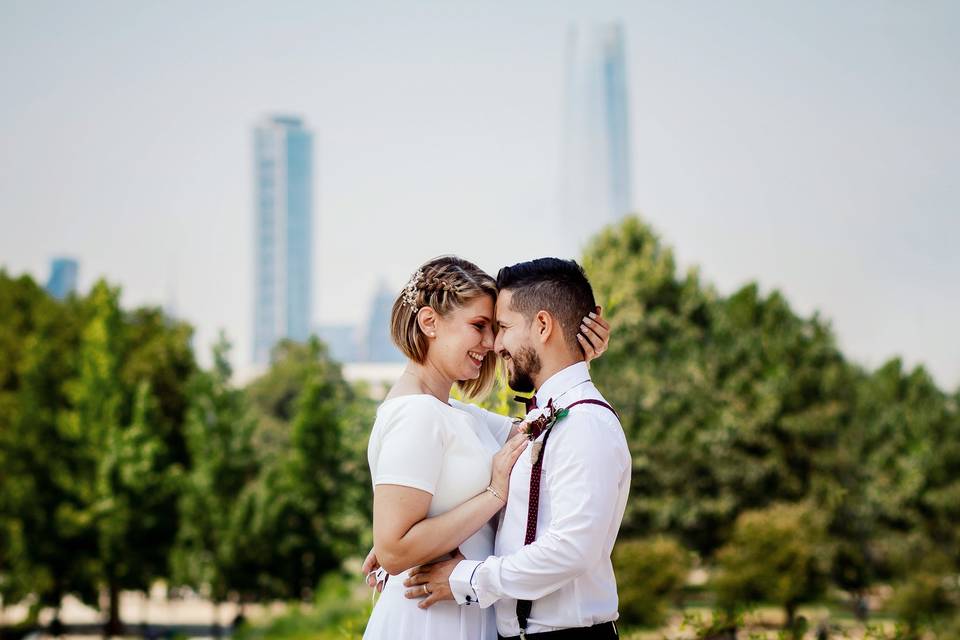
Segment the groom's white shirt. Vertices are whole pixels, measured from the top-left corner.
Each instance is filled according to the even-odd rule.
[[[449,579],[455,600],[462,605],[486,607],[495,604],[498,630],[502,636],[519,635],[516,605],[518,598],[534,601],[526,632],[533,633],[587,626],[618,619],[617,587],[610,558],[626,505],[631,475],[631,459],[621,424],[612,412],[601,406],[582,403],[556,424],[544,451],[537,533],[534,543],[523,545],[528,510],[532,444],[521,456],[512,472],[508,500],[496,535],[495,555],[481,561],[460,561]],[[591,381],[585,362],[569,366],[547,379],[536,394],[538,405],[543,408],[552,397],[558,409],[584,398],[604,400]]]

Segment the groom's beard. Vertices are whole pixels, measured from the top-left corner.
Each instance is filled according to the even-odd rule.
[[[532,348],[526,347],[521,347],[516,353],[510,354],[512,366],[508,367],[509,375],[508,383],[510,388],[519,392],[526,393],[534,391],[535,387],[533,377],[541,370],[541,361],[538,355]]]

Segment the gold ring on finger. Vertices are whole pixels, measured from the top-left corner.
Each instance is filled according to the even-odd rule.
[[[424,585],[421,585],[424,595],[429,595],[429,591],[426,584],[422,584]]]

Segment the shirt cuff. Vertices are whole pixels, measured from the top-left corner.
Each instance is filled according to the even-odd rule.
[[[471,579],[482,562],[476,561],[462,560],[454,568],[449,578],[450,588],[456,602],[461,605],[465,605],[469,606],[478,604],[478,598],[473,586],[471,583]]]

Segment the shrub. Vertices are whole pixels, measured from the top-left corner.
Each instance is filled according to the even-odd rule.
[[[613,552],[613,560],[618,586],[620,619],[624,625],[659,626],[664,622],[669,603],[675,599],[685,582],[690,567],[689,554],[676,540],[664,537],[629,540],[618,543]]]
[[[718,570],[714,584],[720,606],[731,612],[759,602],[773,602],[783,607],[786,615],[786,629],[792,629],[795,622],[795,612],[800,603],[816,598],[823,592],[826,584],[826,559],[824,527],[816,512],[805,504],[777,505],[761,511],[746,512],[738,518],[730,542],[717,553]]]

